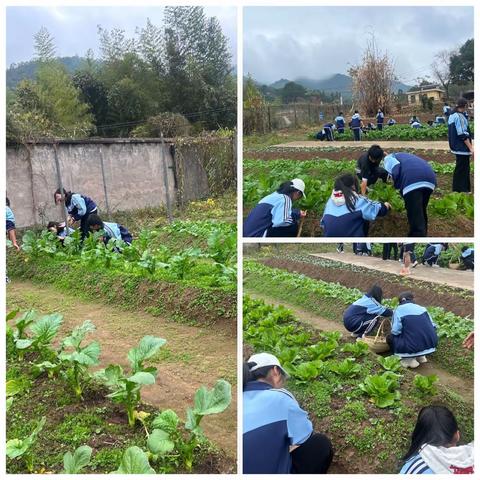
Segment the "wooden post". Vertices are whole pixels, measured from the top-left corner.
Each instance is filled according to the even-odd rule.
[[[57,177],[57,181],[58,187],[62,193],[62,196],[64,200],[64,205],[63,212],[64,210],[65,231],[67,236],[69,235],[68,214],[65,202],[65,198],[63,192],[64,188],[63,186],[60,168],[60,164],[59,164],[57,148],[58,144],[57,143],[53,143],[54,155]]]
[[[108,193],[107,189],[105,172],[103,155],[101,147],[100,148],[100,156],[99,154],[100,160],[103,186],[104,192],[105,202],[107,214],[107,218],[111,219],[110,214],[111,214],[109,204],[108,197]]]
[[[296,108],[296,104],[295,101],[293,105],[294,109],[294,125],[296,129],[297,127],[297,115]]]
[[[170,224],[173,222],[173,218],[171,210],[171,205],[169,189],[168,175],[169,171],[166,159],[165,152],[165,146],[163,133],[160,133],[161,141],[161,154],[162,162],[164,173],[164,185],[166,193],[166,202],[167,216]]]
[[[269,132],[273,131],[272,130],[271,117],[271,107],[269,106],[267,107],[268,117],[268,124]]]

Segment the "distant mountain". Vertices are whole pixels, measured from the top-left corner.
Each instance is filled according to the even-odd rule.
[[[13,64],[6,70],[6,84],[7,88],[14,88],[21,80],[28,79],[33,79],[35,78],[38,66],[38,61],[34,60],[23,62],[17,64]],[[82,67],[83,63],[87,60],[78,56],[73,56],[71,57],[63,57],[59,58],[60,62],[64,65],[69,73],[73,73]]]
[[[331,76],[323,79],[313,79],[305,77],[297,77],[294,81],[299,84],[310,90],[316,90],[323,91],[326,93],[340,92],[344,98],[351,98],[352,92],[352,79],[350,76],[342,74],[335,74]],[[412,87],[397,81],[393,85],[393,91],[396,92],[400,89],[405,92]],[[291,80],[281,79],[268,86],[274,88],[280,89]]]

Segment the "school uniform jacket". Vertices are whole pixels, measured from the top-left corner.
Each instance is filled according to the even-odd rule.
[[[335,122],[337,129],[343,129],[345,126],[345,120],[343,116],[338,116],[335,118]]]
[[[350,123],[350,127],[353,129],[356,129],[360,128],[361,124],[361,118],[359,113],[353,115]]]
[[[461,257],[465,259],[471,256],[473,260],[474,256],[474,250],[473,248],[469,248],[467,249],[461,253]]]
[[[300,212],[296,209],[292,209],[292,202],[290,196],[274,192],[261,200],[250,213],[244,222],[243,229],[243,235],[246,237],[262,237],[266,236],[267,230],[272,227],[280,227],[289,226],[296,222],[299,217]]]
[[[111,239],[120,239],[129,244],[131,243],[132,239],[130,232],[124,227],[116,223],[110,222],[103,222],[103,229],[105,233],[105,244]]]
[[[344,326],[349,331],[355,333],[363,327],[364,322],[369,321],[378,316],[392,317],[393,311],[387,307],[384,306],[372,297],[365,294],[346,309],[343,315]]]
[[[11,230],[15,228],[15,217],[13,212],[9,206],[6,206],[6,227],[7,231]]]
[[[448,117],[448,139],[451,152],[456,155],[471,155],[471,153],[464,142],[467,139],[471,138],[468,120],[461,112],[455,112]]]
[[[376,116],[377,124],[383,124],[384,120],[384,114],[382,112],[378,112]]]
[[[374,220],[378,217],[385,216],[388,211],[384,204],[369,200],[365,197],[358,195],[355,204],[355,208],[352,212],[346,207],[345,198],[341,191],[334,190],[329,200],[327,201],[321,222],[321,225],[324,231],[324,236],[329,237],[364,237],[364,222]]]
[[[307,413],[301,409],[293,395],[285,389],[275,389],[269,384],[259,381],[247,382],[243,394],[243,474],[291,474],[292,463],[289,449],[290,445],[301,445],[313,434],[313,427]]]
[[[400,152],[387,155],[384,159],[384,167],[392,177],[394,183],[394,187],[399,190],[402,196],[414,190],[422,188],[426,188],[434,190],[437,184],[436,176],[432,168],[428,162],[417,156],[409,153],[404,153]]]
[[[94,212],[97,210],[97,206],[93,200],[87,196],[82,195],[77,193],[73,193],[71,197],[70,202],[66,207],[69,214],[77,221],[78,221],[88,213],[89,214]]]
[[[436,326],[427,310],[423,307],[412,302],[407,301],[401,304],[393,311],[392,333],[393,353],[401,357],[415,357],[433,353],[436,349],[438,343],[438,339],[436,331]]]

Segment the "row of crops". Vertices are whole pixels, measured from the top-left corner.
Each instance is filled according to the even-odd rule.
[[[62,245],[50,231],[26,231],[22,239],[22,249],[27,256],[26,261],[35,261],[46,258],[50,261],[81,266],[104,271],[120,272],[148,278],[154,280],[181,281],[207,287],[219,287],[231,290],[236,287],[236,226],[224,221],[178,221],[158,229],[142,230],[129,246],[122,241],[113,239],[106,245],[100,240],[101,232],[92,233],[82,243],[79,230],[65,239]],[[183,248],[186,237],[192,245]],[[162,242],[168,238],[168,244]]]
[[[126,474],[165,473],[180,470],[191,471],[194,467],[199,448],[208,442],[200,424],[205,416],[223,412],[231,403],[231,386],[226,380],[218,380],[212,390],[202,387],[196,391],[192,406],[185,414],[186,421],[182,424],[179,415],[171,409],[148,413],[142,410],[142,392],[144,388],[156,384],[158,369],[152,365],[159,351],[166,343],[165,339],[149,335],[142,338],[137,346],[129,350],[126,356],[130,367],[126,370],[120,364],[112,364],[105,368],[92,372],[99,364],[101,346],[98,341],[88,341],[87,336],[96,330],[94,324],[88,320],[76,327],[63,338],[56,338],[64,318],[59,314],[39,315],[31,309],[20,316],[18,311],[11,311],[7,317],[7,355],[9,366],[7,373],[7,412],[10,418],[15,418],[16,403],[26,399],[38,380],[47,377],[49,382],[58,382],[58,386],[68,394],[62,401],[70,404],[82,404],[94,392],[98,397],[106,388],[105,397],[121,407],[131,429],[140,423],[144,432],[143,438],[137,439],[139,445],[130,445],[124,452],[116,470],[110,473]],[[21,438],[9,438],[5,447],[10,466],[26,467],[29,472],[38,471],[34,461],[42,447],[42,437],[49,434],[43,431],[49,416],[43,416],[27,427],[32,429]],[[63,473],[80,473],[89,468],[92,461],[92,448],[88,443],[63,454]],[[102,430],[99,424],[97,434]],[[101,455],[97,448],[96,455]]]
[[[354,172],[356,161],[342,160],[338,161],[323,159],[302,162],[282,159],[263,162],[256,160],[245,160],[244,165],[243,201],[245,208],[252,208],[259,200],[277,189],[279,185],[287,179],[296,178],[301,178],[305,181],[307,197],[300,200],[298,204],[299,208],[312,212],[314,215],[321,216],[332,191],[335,177],[344,171]],[[429,204],[429,213],[441,217],[449,217],[460,214],[469,219],[474,219],[474,200],[472,195],[454,192],[444,193],[437,189]],[[398,191],[389,183],[378,182],[369,188],[369,199],[390,203],[395,212],[404,212],[404,203]],[[430,162],[437,174],[446,175],[452,174],[456,165],[442,163]]]
[[[324,332],[312,329],[299,322],[291,311],[281,306],[275,307],[264,302],[245,296],[243,305],[244,341],[255,352],[266,351],[275,354],[291,376],[287,388],[294,393],[303,408],[308,411],[317,431],[327,434],[331,438],[335,454],[332,473],[398,473],[401,465],[398,460],[406,450],[418,410],[426,404],[440,402],[450,406],[458,415],[465,442],[473,437],[473,406],[467,406],[454,392],[438,387],[436,375],[416,375],[402,368],[397,357],[378,357],[371,353],[364,342],[347,342],[339,332]],[[342,300],[346,292],[335,285],[329,293]],[[248,262],[247,268],[252,272],[252,263]]]
[[[430,127],[427,123],[421,128],[413,128],[409,125],[399,124],[390,126],[386,126],[381,130],[371,130],[362,134],[362,140],[397,140],[402,141],[447,140],[448,136],[448,125],[438,125]],[[335,131],[335,140],[344,141],[352,141],[354,140],[352,131],[346,127],[345,133],[341,134]],[[308,137],[310,139],[315,139],[316,132],[314,133],[310,133]],[[470,127],[473,135],[473,123]]]

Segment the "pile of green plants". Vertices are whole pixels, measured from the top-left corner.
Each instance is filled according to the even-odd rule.
[[[460,421],[467,440],[473,437],[473,406],[465,407],[464,403],[448,393],[436,398],[438,377],[432,376],[415,375],[402,367],[397,356],[381,357],[371,353],[364,342],[347,343],[339,332],[323,332],[311,329],[298,322],[291,311],[281,306],[276,307],[244,295],[243,309],[244,327],[244,341],[256,352],[269,352],[277,356],[290,375],[287,388],[294,393],[303,408],[309,412],[315,428],[330,436],[336,452],[354,451],[346,467],[353,473],[357,473],[354,458],[361,457],[369,463],[368,473],[398,473],[398,459],[406,449],[418,411],[423,405],[437,401],[447,403],[458,415],[465,412]],[[342,454],[335,461],[341,461]],[[360,468],[366,469],[364,463]]]
[[[7,419],[11,416],[15,417],[15,405],[19,397],[29,395],[39,378],[46,377],[52,382],[58,382],[59,388],[68,389],[74,403],[82,403],[86,393],[96,392],[99,396],[102,388],[107,389],[106,398],[122,407],[129,425],[133,430],[139,424],[146,433],[141,447],[131,445],[124,453],[120,464],[114,473],[162,473],[192,470],[199,450],[208,442],[200,425],[204,416],[220,413],[227,409],[231,402],[231,386],[226,380],[218,380],[213,389],[209,390],[203,386],[196,391],[193,406],[187,410],[184,425],[175,411],[168,409],[152,414],[142,411],[141,392],[144,387],[155,384],[158,372],[156,367],[148,364],[166,342],[164,339],[148,335],[142,338],[137,346],[128,351],[129,370],[125,370],[121,365],[114,364],[92,373],[91,369],[99,365],[100,345],[98,341],[87,341],[86,337],[96,329],[89,320],[73,329],[65,338],[55,341],[64,317],[56,313],[42,316],[31,310],[18,317],[18,311],[11,312],[7,317],[7,356],[10,365],[7,371]],[[21,438],[8,438],[6,450],[9,465],[22,463],[30,473],[35,471],[33,450],[39,447],[47,417],[42,417],[31,432]],[[78,473],[89,465],[93,449],[87,445],[79,445],[73,453],[67,451],[64,456],[64,473]],[[53,468],[50,464],[43,468]]]
[[[178,221],[157,230],[143,230],[129,246],[121,240],[111,239],[106,246],[101,240],[102,232],[91,233],[82,243],[78,229],[64,240],[63,245],[50,231],[25,231],[22,240],[22,250],[26,256],[26,261],[36,262],[44,260],[84,266],[89,268],[116,271],[150,279],[190,283],[201,286],[226,288],[231,290],[236,287],[236,226],[221,222],[186,222]],[[204,248],[193,246],[181,249],[186,237],[194,239],[201,236]],[[176,249],[161,243],[162,235],[176,236],[179,241]]]

